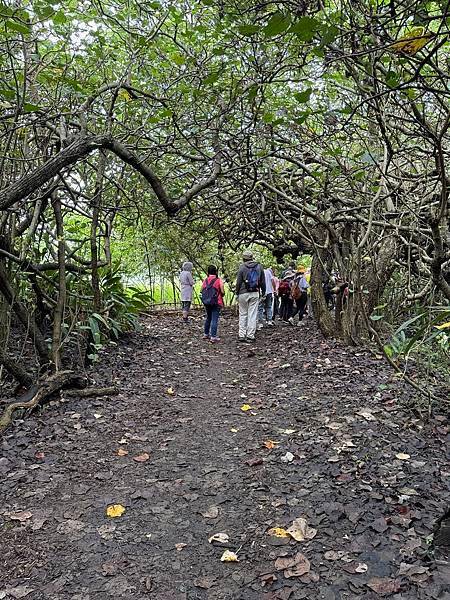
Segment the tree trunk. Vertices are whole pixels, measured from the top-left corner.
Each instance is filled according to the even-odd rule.
[[[29,314],[25,306],[21,301],[17,299],[14,291],[9,281],[5,268],[0,260],[0,292],[4,297],[13,310],[24,327],[26,331],[30,331],[34,345],[38,353],[41,364],[47,364],[49,361],[49,354],[46,341],[35,320],[34,316]]]
[[[314,316],[322,333],[326,337],[332,337],[335,333],[333,319],[324,296],[322,283],[324,274],[323,267],[323,261],[327,252],[318,248],[312,260],[310,281],[311,287],[311,303]]]
[[[66,299],[66,285],[65,262],[65,249],[63,219],[60,201],[55,192],[52,202],[55,217],[58,246],[58,297],[57,304],[54,310],[52,341],[52,358],[57,372],[61,369],[61,350],[62,328],[64,320],[64,315]]]

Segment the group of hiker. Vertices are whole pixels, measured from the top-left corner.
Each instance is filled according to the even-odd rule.
[[[308,292],[309,284],[306,278],[306,269],[303,265],[296,266],[293,261],[284,269],[278,278],[272,266],[265,268],[257,261],[250,249],[242,253],[242,261],[237,272],[235,292],[238,301],[239,317],[238,343],[253,343],[257,330],[265,326],[272,327],[277,316],[282,321],[294,327],[297,316],[299,326],[308,310]],[[218,327],[220,312],[224,305],[225,290],[223,281],[218,275],[218,268],[214,265],[210,265],[207,270],[207,277],[203,280],[201,288],[201,299],[206,311],[203,338],[213,343],[219,342]],[[180,276],[181,295],[183,322],[188,322],[194,287],[193,270],[193,262],[184,262]]]

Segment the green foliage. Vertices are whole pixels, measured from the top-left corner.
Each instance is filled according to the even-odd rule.
[[[94,343],[90,346],[93,351],[88,356],[92,361],[96,361],[102,348],[111,339],[118,339],[124,333],[135,330],[138,326],[138,315],[149,307],[151,301],[149,291],[138,287],[126,287],[123,282],[120,265],[118,264],[111,268],[104,271],[100,281],[100,285],[104,307],[101,314],[93,312],[87,316],[87,323],[79,325],[79,329],[87,331],[91,334]]]
[[[424,366],[443,375],[444,380],[450,376],[449,362],[450,356],[450,337],[447,329],[440,329],[441,324],[450,319],[450,311],[449,307],[434,306],[427,309],[420,307],[417,313],[401,324],[392,335],[384,348],[386,354],[394,360],[409,360],[412,356],[420,363],[424,362]]]

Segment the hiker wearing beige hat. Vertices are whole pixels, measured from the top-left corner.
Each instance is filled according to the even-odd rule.
[[[236,296],[238,297],[239,313],[239,334],[238,341],[250,343],[254,341],[257,324],[258,312],[258,308],[260,296],[265,296],[266,288],[264,271],[262,267],[254,258],[253,253],[249,250],[245,250],[242,255],[243,262],[240,266],[237,274],[236,289]]]

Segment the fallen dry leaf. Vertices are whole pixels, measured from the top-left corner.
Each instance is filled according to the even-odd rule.
[[[114,518],[122,516],[122,514],[126,511],[125,507],[120,504],[115,504],[113,505],[109,505],[106,510],[106,515],[111,518]]]
[[[178,543],[174,545],[176,546],[175,547],[178,552],[182,550],[188,545],[185,543]]]
[[[44,452],[39,452],[39,451],[35,453],[35,458],[41,460],[45,458],[45,456]]]
[[[9,517],[10,517],[11,520],[16,520],[20,522],[23,522],[29,519],[33,516],[31,512],[27,511],[22,511],[20,512],[14,513],[10,513]]]
[[[119,456],[124,456],[128,455],[129,452],[127,450],[120,448],[119,447],[116,454]]]
[[[233,552],[228,550],[225,550],[220,559],[223,562],[239,562],[239,560],[236,553]]]
[[[256,466],[263,464],[263,459],[261,458],[256,457],[256,458],[249,459],[245,461],[245,465],[246,464],[251,467]]]
[[[356,415],[361,416],[368,421],[375,421],[376,419],[369,409],[361,409],[355,413]]]
[[[331,561],[335,561],[340,559],[347,555],[348,553],[344,551],[335,551],[331,550],[324,553],[324,558],[327,560]]]
[[[240,409],[240,410],[245,412],[251,410],[252,407],[251,406],[247,404],[243,404]]]
[[[237,433],[238,431],[239,430],[235,428],[231,428],[230,431],[234,433]]]
[[[8,597],[10,597],[18,600],[19,599],[24,598],[32,592],[34,591],[34,589],[30,587],[23,585],[21,586],[13,587],[9,587],[5,590],[7,598]],[[1,597],[6,597],[4,596],[0,596]]]
[[[216,506],[211,506],[206,509],[207,510],[201,511],[200,510],[200,514],[205,518],[214,519],[218,517],[219,513],[219,508]]]
[[[278,579],[276,575],[272,573],[268,573],[260,576],[261,582],[262,587],[269,585],[277,581]]]
[[[276,442],[272,440],[268,440],[263,443],[263,444],[266,448],[271,449],[275,448],[278,443],[279,445],[279,442]]]
[[[300,577],[310,572],[310,562],[302,553],[298,552],[295,556],[291,557],[280,557],[276,559],[275,564],[275,568],[278,570],[283,570],[285,578],[296,577]]]
[[[291,526],[287,530],[288,534],[297,541],[301,541],[310,540],[314,538],[317,534],[317,530],[308,526],[307,521],[303,518],[299,518],[294,520]]]
[[[203,576],[196,578],[193,582],[194,586],[203,589],[209,589],[213,586],[216,585],[217,579],[215,576]]]
[[[386,596],[396,592],[400,590],[400,584],[398,580],[394,579],[373,577],[368,581],[367,586],[378,594],[382,596]]]
[[[171,387],[170,387],[166,390],[167,392],[167,394],[171,395],[171,396],[175,394],[175,392],[173,388]]]
[[[410,459],[410,455],[405,453],[398,453],[397,455],[396,453],[396,458],[400,460],[406,460]]]
[[[290,537],[289,533],[284,529],[279,527],[275,527],[268,530],[267,533],[269,535],[281,538],[285,538]]]
[[[146,462],[150,457],[148,453],[143,453],[143,454],[133,457],[133,460],[136,462]]]
[[[286,452],[286,454],[285,455],[281,457],[281,461],[285,463],[288,463],[293,461],[294,459],[294,455],[290,452]]]
[[[229,538],[228,534],[221,532],[218,533],[214,534],[208,539],[209,544],[210,543],[216,542],[221,543],[227,543],[229,542]]]

